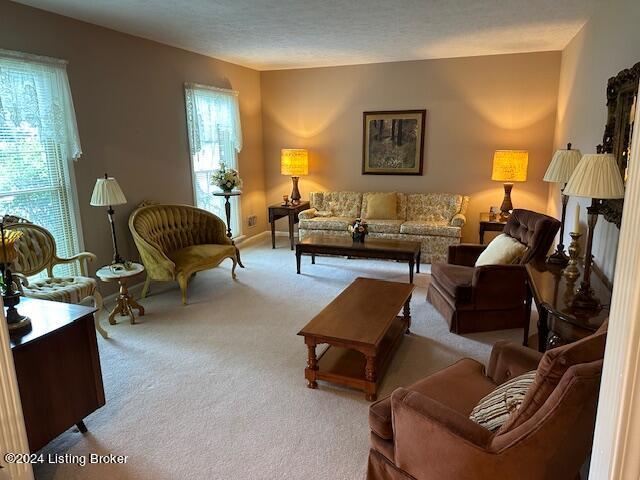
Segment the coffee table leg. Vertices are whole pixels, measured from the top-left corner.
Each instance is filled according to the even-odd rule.
[[[416,273],[420,273],[421,254],[421,251],[419,251],[416,257]]]
[[[296,249],[296,260],[297,274],[300,274],[301,272],[301,258],[302,254],[300,250],[298,249]]]
[[[311,258],[311,263],[314,264],[315,264],[315,253],[312,253]]]
[[[413,284],[414,274],[414,270],[415,262],[413,258],[409,261],[409,273],[410,283]]]
[[[410,334],[411,320],[410,309],[410,305],[411,295],[408,300],[405,303],[403,307],[403,316],[407,323],[406,334]]]
[[[314,344],[307,343],[308,355],[307,363],[307,367],[305,370],[305,377],[308,383],[307,384],[308,388],[315,389],[318,387],[316,379],[316,373],[318,369],[316,354],[315,347],[316,349],[316,345]]]
[[[376,357],[372,355],[366,355],[365,378],[367,382],[366,389],[366,401],[374,401],[377,399],[376,388]]]

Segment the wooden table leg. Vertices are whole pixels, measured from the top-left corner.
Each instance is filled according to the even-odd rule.
[[[307,363],[307,367],[305,370],[305,377],[307,380],[307,387],[315,390],[318,386],[316,379],[316,375],[318,368],[316,354],[316,345],[312,342],[307,343],[308,354]]]
[[[84,434],[85,433],[88,431],[86,426],[83,420],[82,420],[75,424],[80,432]]]
[[[483,226],[481,225],[479,228],[479,242],[480,244],[484,244],[484,235],[485,231]]]
[[[421,251],[419,251],[416,256],[416,273],[420,273],[421,254]]]
[[[414,271],[415,261],[413,257],[409,260],[409,275],[410,283],[413,284],[414,276]]]
[[[365,377],[367,382],[366,387],[366,401],[374,401],[377,399],[376,388],[376,357],[373,355],[366,355]]]
[[[312,253],[311,256],[311,263],[314,264],[315,264],[315,253]]]
[[[301,273],[301,262],[302,252],[298,249],[296,249],[296,254],[295,252],[296,258],[297,275]]]
[[[411,321],[410,308],[411,295],[408,300],[405,303],[403,307],[403,316],[407,323],[406,334],[410,334]]]
[[[275,237],[276,239],[275,232],[275,217],[274,219],[272,215],[270,219],[271,231],[272,249],[275,249]]]
[[[538,323],[538,352],[545,352],[547,348],[547,341],[549,334],[548,314],[547,310],[543,307],[538,307],[538,312],[539,316]]]

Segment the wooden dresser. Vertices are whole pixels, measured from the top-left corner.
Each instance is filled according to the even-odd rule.
[[[11,344],[30,449],[33,453],[75,424],[83,432],[87,432],[82,419],[105,404],[105,399],[93,315],[96,310],[89,307],[42,300],[23,298],[18,306],[19,312],[31,318],[32,330],[21,336],[12,335]]]

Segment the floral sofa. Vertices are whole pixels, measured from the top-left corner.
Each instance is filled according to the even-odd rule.
[[[373,218],[368,218],[367,210],[369,201],[376,192],[359,193],[355,192],[315,192],[310,194],[310,209],[304,211],[299,214],[299,235],[300,241],[313,234],[317,235],[350,236],[348,228],[356,218],[364,218],[368,225],[369,237],[418,241],[422,243],[422,252],[421,261],[425,263],[446,262],[449,245],[460,244],[461,230],[466,220],[465,214],[470,197],[457,194],[430,193],[420,194],[412,194],[396,193],[396,219],[377,220]]]

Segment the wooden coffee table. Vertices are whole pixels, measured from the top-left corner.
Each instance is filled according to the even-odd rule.
[[[404,333],[409,333],[411,321],[409,305],[414,286],[410,284],[365,278],[359,277],[351,284],[305,326],[298,334],[303,336],[308,350],[308,357],[305,375],[308,387],[314,389],[318,387],[317,381],[322,380],[356,388],[365,392],[367,400],[372,401],[377,399],[377,386],[392,355],[401,340]],[[328,348],[317,357],[315,347],[320,344],[329,344]],[[401,309],[403,315],[398,315]]]
[[[354,242],[350,237],[346,237],[312,234],[296,244],[296,257],[297,273],[301,274],[301,258],[303,254],[311,255],[313,264],[315,264],[315,258],[316,254],[395,260],[407,262],[409,266],[410,283],[413,283],[414,267],[416,268],[416,273],[420,273],[421,242],[375,238],[368,238],[363,242]]]

